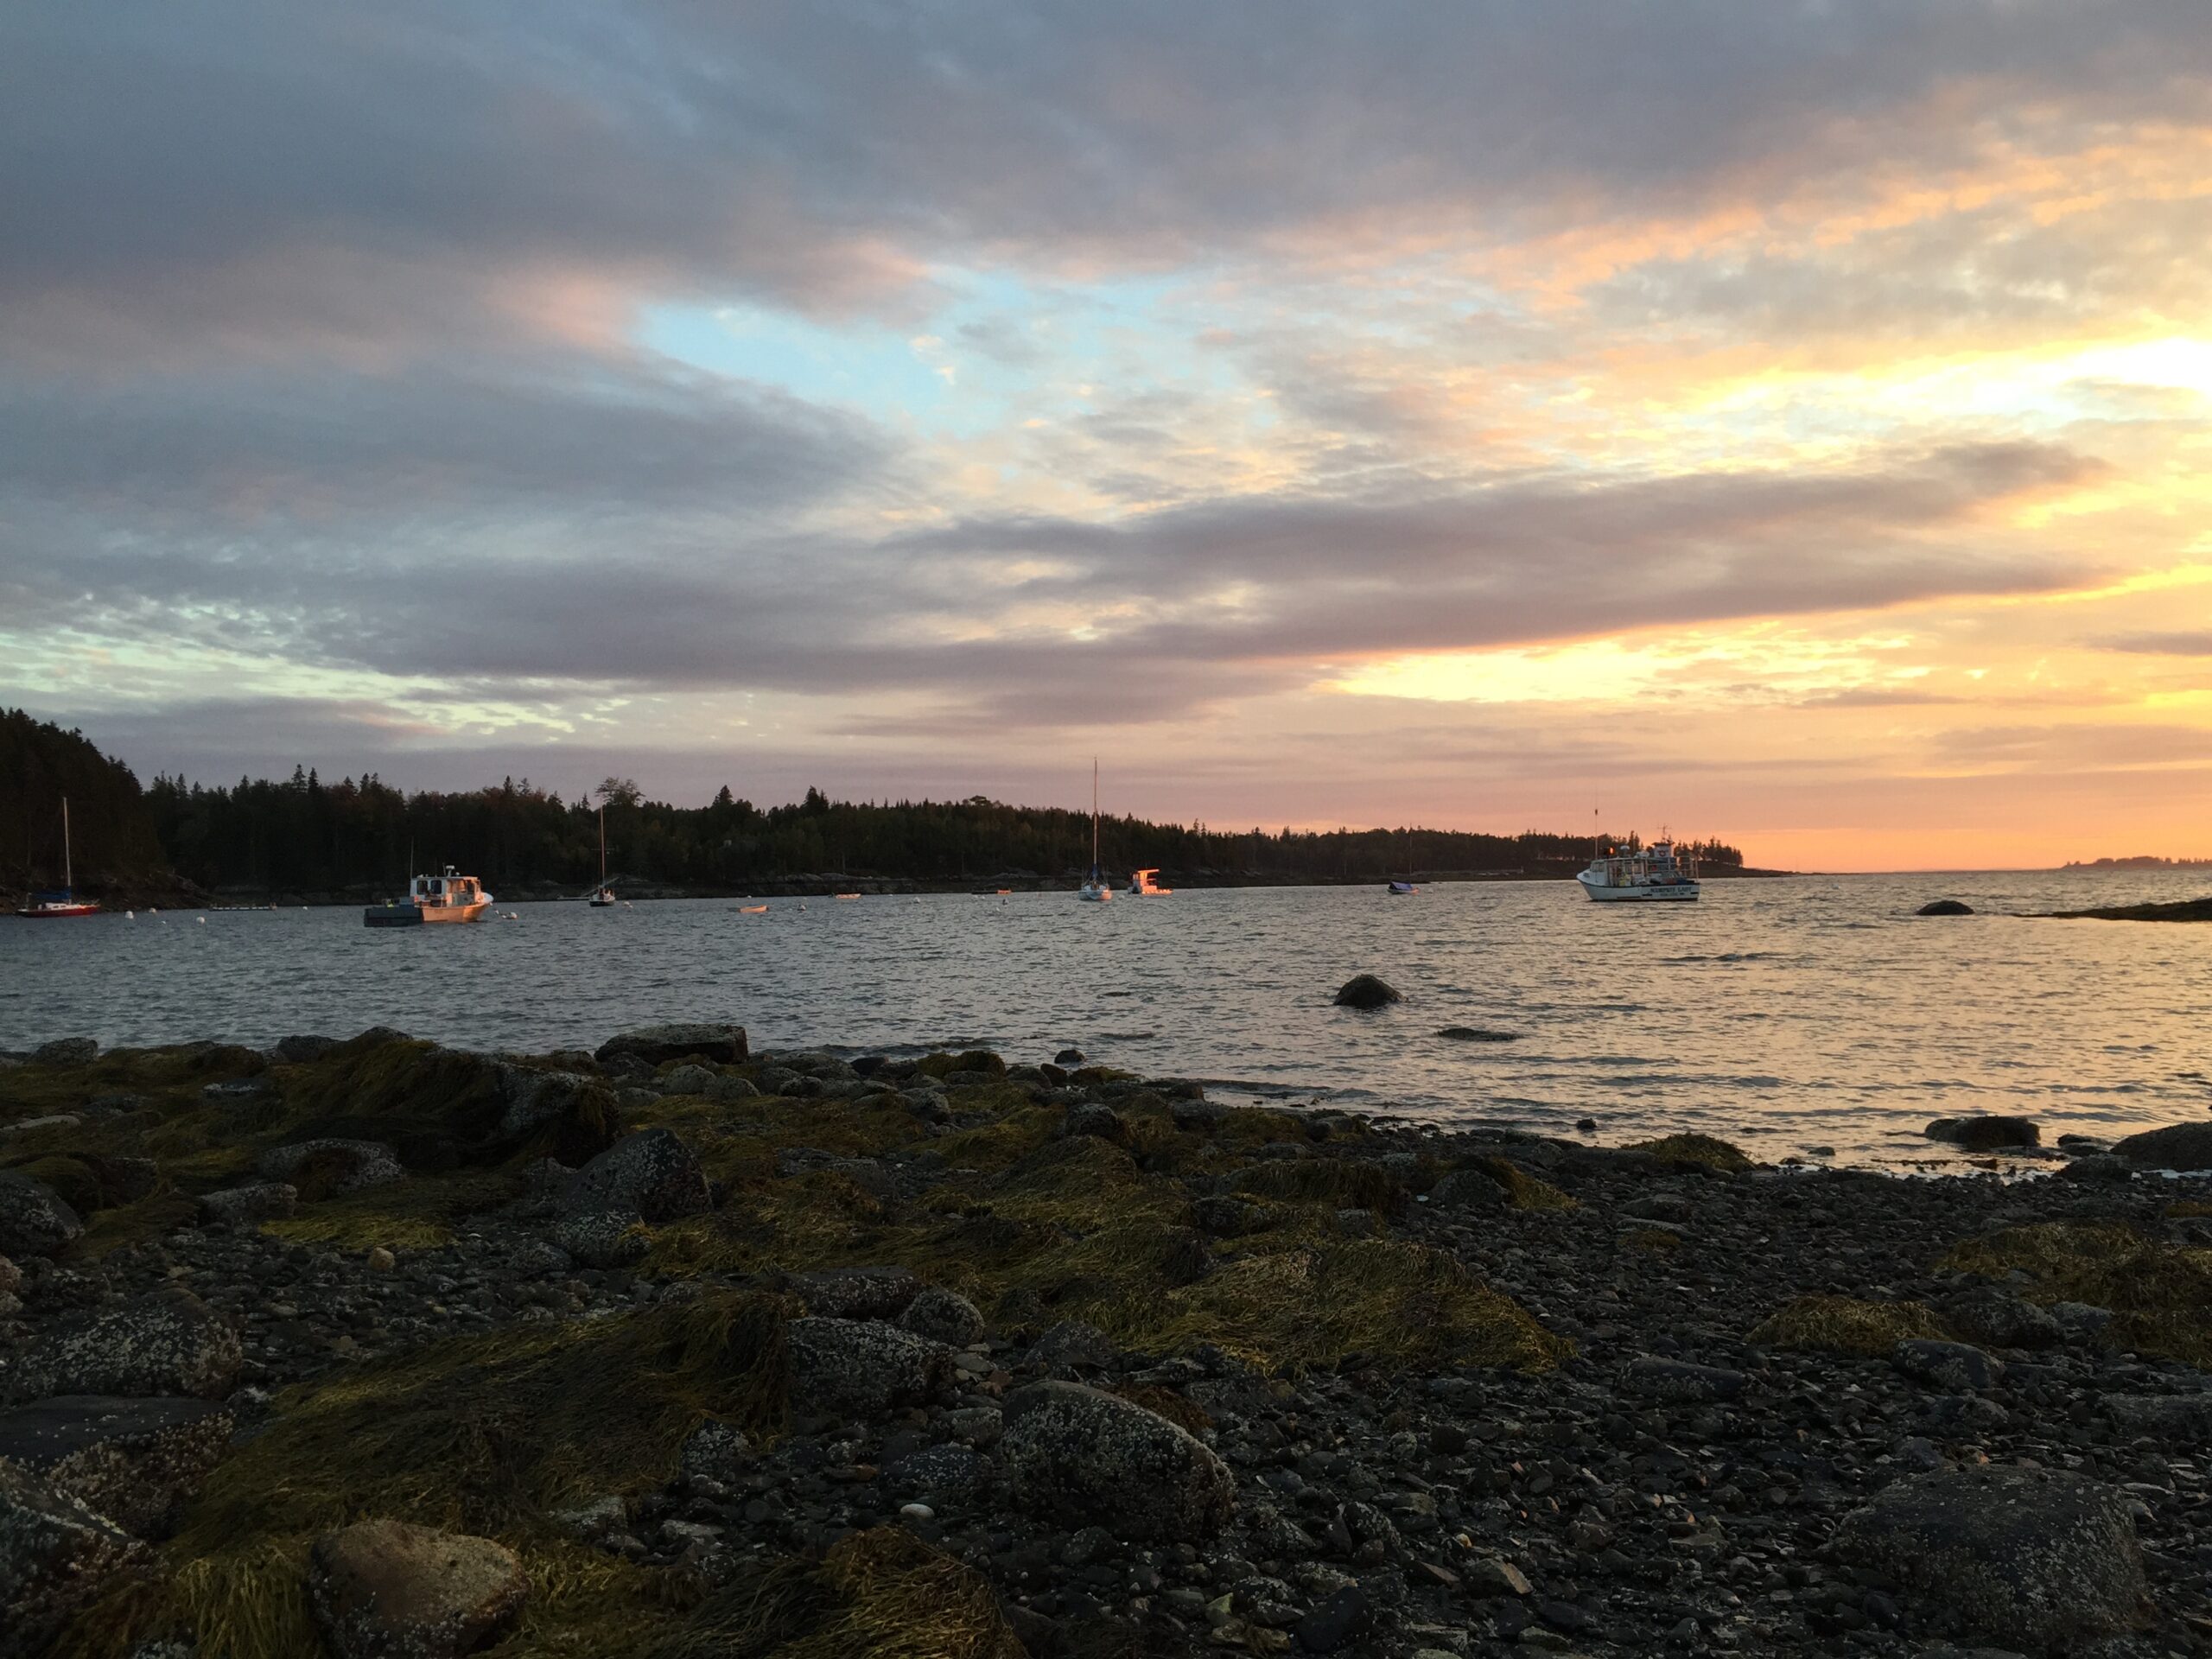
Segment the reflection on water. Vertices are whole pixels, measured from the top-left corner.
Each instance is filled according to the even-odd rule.
[[[370,931],[355,908],[0,924],[0,1047],[82,1033],[116,1045],[212,1037],[263,1043],[298,1030],[344,1034],[379,1023],[466,1046],[526,1050],[594,1045],[619,1027],[667,1019],[738,1019],[760,1046],[835,1046],[848,1052],[983,1044],[1033,1060],[1072,1043],[1104,1062],[1429,1116],[1510,1122],[1563,1133],[1591,1116],[1605,1141],[1675,1127],[1726,1134],[1777,1157],[1820,1144],[1860,1162],[1927,1155],[1926,1120],[1973,1111],[2024,1112],[2058,1133],[2105,1134],[2202,1116],[2212,1103],[2202,1021],[2212,982],[2212,925],[2063,922],[1989,913],[2190,897],[2208,885],[2201,875],[2037,874],[1713,881],[1697,906],[1592,906],[1568,883],[1436,886],[1409,899],[1363,888],[1196,891],[1093,906],[1061,894],[774,903],[765,915],[703,899],[594,911],[579,903],[512,906],[520,919],[463,927]],[[1357,970],[1377,971],[1407,994],[1403,1005],[1368,1014],[1332,1007],[1334,987]],[[1983,915],[1919,919],[1911,911],[1937,895],[1962,898]],[[1436,1034],[1452,1025],[1516,1033],[1516,1041],[1471,1043]]]

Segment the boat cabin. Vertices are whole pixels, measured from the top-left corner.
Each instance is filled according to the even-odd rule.
[[[431,907],[458,906],[481,903],[486,898],[478,878],[457,874],[454,866],[448,865],[440,875],[415,876],[410,896],[416,905]]]

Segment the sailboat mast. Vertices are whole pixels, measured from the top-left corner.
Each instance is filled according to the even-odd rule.
[[[73,891],[73,876],[72,855],[70,845],[70,830],[67,798],[64,796],[62,799],[62,811],[64,828],[65,861],[65,891]]]
[[[600,849],[601,855],[601,886],[605,887],[607,877],[607,867],[604,812],[603,802],[599,812],[600,824]]]
[[[1100,861],[1098,771],[1098,760],[1094,756],[1094,823],[1093,871],[1095,874],[1099,868]]]

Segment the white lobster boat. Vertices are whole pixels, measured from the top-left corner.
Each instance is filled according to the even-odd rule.
[[[1590,899],[1601,902],[1694,902],[1701,892],[1693,860],[1678,859],[1673,842],[1663,840],[1640,852],[1594,855],[1591,865],[1575,877]]]
[[[424,923],[466,923],[477,921],[493,903],[493,896],[484,890],[478,878],[458,874],[453,866],[448,865],[439,875],[418,875],[413,878],[410,897]]]

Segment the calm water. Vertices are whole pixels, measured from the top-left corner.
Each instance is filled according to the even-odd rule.
[[[1694,907],[1597,906],[1567,883],[1440,886],[1397,900],[1370,889],[1215,890],[1090,907],[1065,894],[777,901],[768,915],[734,914],[728,900],[664,902],[601,912],[574,903],[514,906],[518,918],[463,928],[368,931],[356,909],[113,917],[79,923],[0,922],[0,1048],[74,1033],[124,1045],[207,1037],[263,1043],[302,1030],[344,1035],[379,1022],[465,1046],[531,1050],[595,1044],[620,1027],[672,1018],[735,1019],[759,1046],[823,1046],[849,1052],[987,1044],[1015,1058],[1045,1058],[1070,1043],[1107,1063],[1414,1114],[1567,1131],[1589,1116],[1605,1141],[1677,1127],[1719,1132],[1777,1157],[1827,1145],[1847,1162],[1926,1157],[1926,1119],[1974,1111],[2024,1112],[2058,1132],[2107,1134],[2203,1116],[2212,1105],[2205,1013],[2212,999],[2212,926],[1911,916],[1928,898],[1958,896],[1985,912],[2192,897],[2212,884],[2204,875],[1994,874],[1716,881]],[[1333,1008],[1334,987],[1360,969],[1382,973],[1408,1000],[1377,1014]],[[1433,1034],[1455,1024],[1517,1033],[1512,1043],[1467,1044]]]

